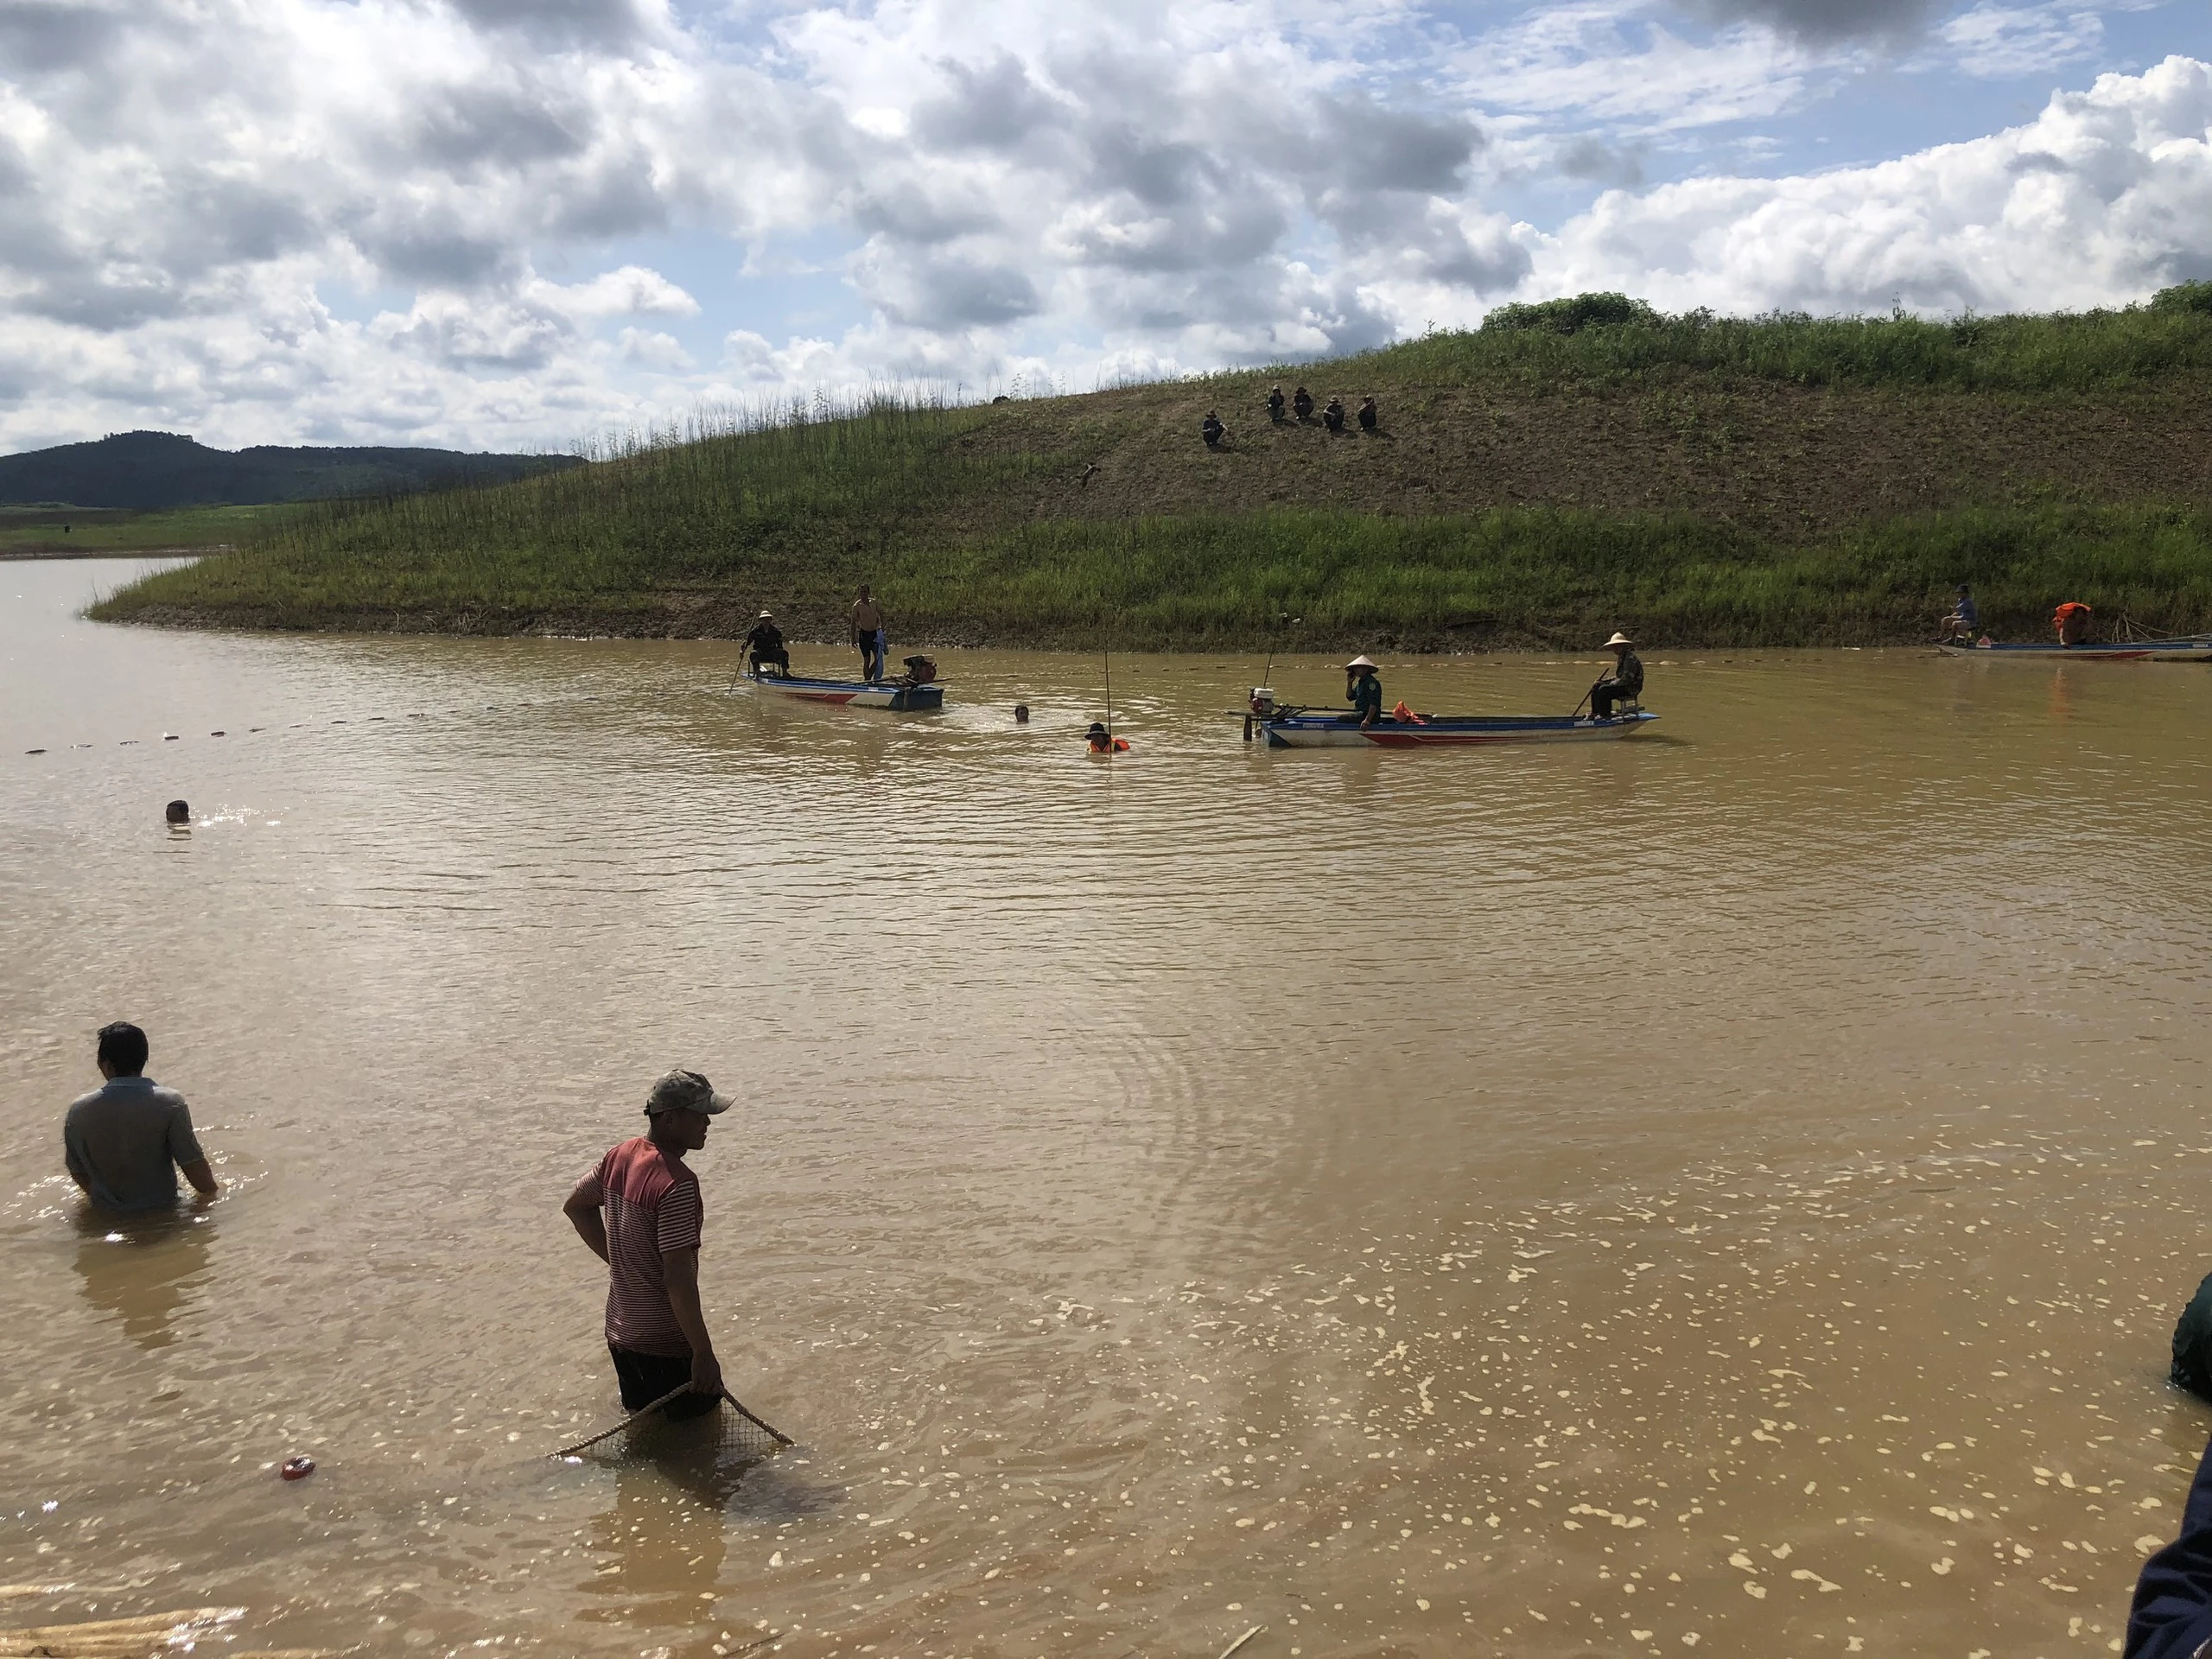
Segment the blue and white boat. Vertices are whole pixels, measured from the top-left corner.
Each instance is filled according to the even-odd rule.
[[[748,667],[743,678],[761,691],[807,702],[905,712],[940,710],[944,702],[944,687],[932,680],[917,680],[910,676],[873,682],[816,678],[760,671]]]

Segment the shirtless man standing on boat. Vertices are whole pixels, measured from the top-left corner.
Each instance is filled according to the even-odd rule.
[[[854,640],[861,652],[863,679],[872,683],[881,677],[886,620],[881,607],[873,600],[869,587],[862,584],[850,613]]]

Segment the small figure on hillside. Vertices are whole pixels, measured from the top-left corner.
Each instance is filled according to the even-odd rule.
[[[1365,397],[1357,412],[1358,425],[1364,433],[1373,434],[1378,431],[1379,426],[1379,414],[1375,396],[1370,395]]]
[[[1294,391],[1292,401],[1292,406],[1296,420],[1302,423],[1311,423],[1316,405],[1307,389],[1301,385]]]
[[[1592,719],[1605,720],[1612,719],[1616,703],[1637,705],[1644,685],[1644,668],[1633,649],[1633,641],[1625,633],[1617,631],[1605,644],[1615,656],[1614,668],[1597,683],[1589,696]]]
[[[1209,411],[1201,424],[1201,434],[1209,449],[1217,448],[1226,436],[1227,430],[1216,411]]]
[[[1323,423],[1327,429],[1333,434],[1342,434],[1345,428],[1345,412],[1340,399],[1332,397],[1323,411]]]
[[[742,640],[743,646],[749,654],[749,666],[753,677],[758,678],[766,666],[772,664],[784,677],[789,677],[791,672],[789,654],[784,638],[768,610],[763,609],[759,614],[755,626]]]
[[[1272,387],[1267,399],[1267,404],[1271,422],[1279,425],[1284,422],[1287,402],[1281,387],[1278,385]]]
[[[1951,612],[1943,618],[1942,644],[1960,641],[1971,642],[1980,630],[1978,607],[1967,584],[1962,583],[1958,587],[1956,599]]]
[[[2092,607],[2080,601],[2065,601],[2056,608],[2053,620],[2059,644],[2064,647],[2088,643],[2089,637]]]

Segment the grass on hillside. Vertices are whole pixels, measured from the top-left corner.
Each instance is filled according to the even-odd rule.
[[[2085,599],[2106,622],[2179,632],[2212,627],[2212,512],[2151,506],[1961,512],[1882,523],[1793,546],[1679,515],[1617,515],[1543,508],[1417,518],[1298,510],[1115,522],[1058,519],[1000,531],[797,557],[769,543],[731,552],[685,582],[641,585],[626,559],[480,545],[460,558],[386,553],[339,561],[291,557],[266,546],[150,577],[92,613],[109,619],[189,613],[270,626],[429,626],[498,632],[537,629],[735,633],[766,604],[799,637],[832,638],[857,579],[872,579],[900,641],[1186,648],[1248,645],[1279,635],[1289,647],[1371,643],[1409,648],[1586,643],[1620,625],[1656,645],[1874,644],[1928,636],[1958,581],[1974,583],[1986,623],[2004,637],[2039,637],[2056,598]]]
[[[992,410],[887,398],[756,413],[617,445],[595,465],[511,484],[300,505],[262,522],[238,553],[146,579],[94,608],[100,618],[229,621],[248,626],[731,633],[765,603],[801,637],[832,635],[857,581],[874,582],[906,639],[1087,644],[1109,635],[1167,646],[1252,641],[1285,613],[1303,617],[1306,641],[1536,642],[1630,623],[1660,642],[1859,643],[1921,636],[1958,580],[1980,586],[1984,616],[2004,632],[2038,632],[2055,600],[2071,596],[2158,629],[2212,626],[2212,519],[2203,510],[2130,504],[2145,483],[2044,485],[2033,456],[2009,506],[1889,505],[1884,474],[1820,530],[1789,500],[1894,427],[1912,388],[1994,397],[1937,420],[1985,424],[2013,404],[2212,366],[2212,289],[2188,289],[2124,312],[1964,320],[1663,317],[1614,296],[1526,308],[1476,333],[1436,334],[1328,369],[1399,388],[1503,387],[1506,398],[1450,435],[1468,448],[1419,461],[1428,471],[1481,465],[1484,426],[1554,388],[1745,378],[1888,389],[1850,407],[1864,428],[1818,449],[1802,429],[1762,456],[1674,445],[1680,479],[1716,471],[1758,479],[1774,506],[1765,518],[1572,505],[1591,480],[1518,497],[1570,504],[1405,512],[1417,483],[1354,512],[1328,500],[1338,474],[1382,480],[1390,445],[1283,455],[1300,473],[1208,472],[1214,495],[1148,501],[1173,469],[1210,460],[1198,447],[1151,448],[1169,402],[1265,384],[1258,371],[1202,379],[1191,387]],[[1070,475],[1085,454],[1113,463],[1095,491]],[[1602,446],[1580,463],[1603,473]]]
[[[1621,296],[1587,296],[1538,305],[1499,308],[1478,331],[1436,332],[1351,363],[1387,359],[1396,373],[1429,383],[1510,385],[1530,391],[1573,385],[1618,385],[1694,373],[1801,385],[2048,392],[2092,390],[2212,367],[2212,283],[2190,283],[2161,291],[2149,305],[2075,314],[1998,315],[1935,321],[1908,315],[1818,318],[1797,313],[1732,319],[1702,311],[1668,316]]]
[[[118,509],[82,509],[61,505],[31,507],[0,507],[0,557],[117,554],[172,548],[193,549],[235,545],[247,540],[265,520],[270,509],[256,506],[202,506],[143,513]]]

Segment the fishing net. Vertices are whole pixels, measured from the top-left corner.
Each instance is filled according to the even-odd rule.
[[[791,1442],[725,1393],[710,1412],[671,1421],[658,1401],[610,1430],[562,1449],[554,1455],[575,1461],[591,1459],[617,1461],[659,1459],[673,1455],[724,1462],[747,1462],[764,1458]]]

